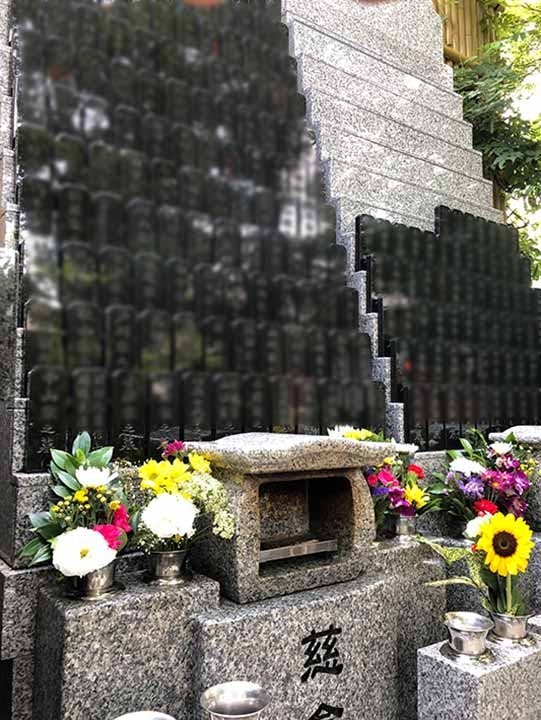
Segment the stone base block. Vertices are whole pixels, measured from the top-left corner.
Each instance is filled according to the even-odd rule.
[[[428,638],[440,638],[442,629],[440,618],[444,605],[444,590],[430,590],[423,585],[426,581],[442,575],[438,564],[423,561],[418,547],[402,549],[389,544],[380,560],[390,571],[396,559],[395,575],[369,575],[352,582],[267,600],[247,606],[240,606],[227,602],[199,618],[196,655],[199,659],[198,690],[230,679],[243,679],[260,683],[271,691],[273,702],[266,716],[296,720],[349,717],[361,720],[414,720],[416,713],[415,700],[416,650]],[[410,567],[403,575],[399,575],[403,562]]]
[[[35,658],[34,704],[33,720],[108,720],[128,712],[144,709],[158,710],[179,718],[192,719],[197,700],[193,679],[196,656],[193,633],[194,617],[219,604],[219,585],[212,580],[198,576],[179,587],[165,589],[138,583],[129,584],[125,590],[117,595],[92,603],[70,600],[50,591],[42,591],[39,600]]]
[[[448,643],[439,643],[420,650],[418,654],[418,720],[507,720],[538,720],[541,715],[541,690],[538,680],[541,669],[541,640],[532,645],[507,645],[488,643],[494,659],[487,663],[476,661],[458,662],[442,654],[442,650]]]

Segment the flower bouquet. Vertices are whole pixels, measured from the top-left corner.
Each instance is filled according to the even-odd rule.
[[[117,476],[109,467],[114,447],[104,447],[91,451],[91,439],[87,431],[76,436],[71,453],[55,449],[51,450],[50,470],[55,483],[51,489],[58,499],[47,511],[29,515],[35,537],[21,550],[21,556],[29,559],[31,565],[52,561],[53,566],[66,578],[88,578],[87,582],[79,584],[84,595],[84,588],[94,581],[90,576],[99,572],[101,580],[97,580],[97,585],[105,584],[103,591],[110,590],[114,582],[114,559],[127,543],[127,534],[131,532],[131,527],[123,491]]]
[[[224,485],[212,475],[210,463],[202,456],[194,452],[186,453],[184,443],[176,440],[162,445],[162,461],[149,460],[139,468],[140,486],[151,499],[134,514],[135,533],[134,544],[149,556],[151,579],[158,582],[173,584],[180,582],[189,547],[209,533],[225,539],[233,538],[235,530],[234,519],[229,509],[229,499]]]
[[[425,477],[423,469],[419,466],[411,463],[409,454],[395,454],[384,459],[382,465],[364,469],[373,500],[377,528],[380,535],[384,530],[388,519],[411,528],[414,517],[424,511],[429,499],[426,488],[421,483]],[[383,433],[375,433],[366,429],[359,429],[348,426],[338,426],[328,432],[331,437],[339,437],[361,441],[384,442],[391,442],[384,437]],[[401,522],[404,517],[413,520]],[[412,534],[411,530],[405,534]]]
[[[527,496],[531,483],[530,479],[535,467],[530,451],[517,445],[511,434],[505,442],[488,444],[482,434],[476,430],[469,430],[469,439],[461,438],[462,451],[448,451],[450,460],[446,474],[434,473],[434,480],[429,489],[430,499],[429,510],[443,511],[462,523],[472,520],[480,513],[488,510],[492,515],[498,511],[512,514],[516,517],[522,517],[528,507]]]
[[[519,575],[526,572],[533,547],[532,531],[524,519],[515,517],[512,513],[505,514],[498,512],[493,515],[487,513],[471,521],[468,526],[467,537],[474,540],[474,544],[466,548],[446,547],[420,537],[419,542],[428,545],[450,565],[464,560],[468,574],[428,583],[431,587],[460,584],[472,587],[478,591],[483,607],[490,612],[494,621],[496,636],[507,639],[520,639],[526,636],[528,615],[526,607],[517,584]]]

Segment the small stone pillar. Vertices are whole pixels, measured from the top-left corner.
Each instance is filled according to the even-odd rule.
[[[493,657],[491,661],[464,659],[454,660],[444,653],[448,642],[434,644],[418,651],[418,720],[528,720],[538,720],[541,716],[541,688],[539,681],[541,670],[541,638],[534,636],[521,643],[513,644],[487,643]]]
[[[354,579],[365,569],[375,535],[374,511],[369,489],[362,472],[363,467],[381,464],[384,458],[397,452],[414,452],[416,447],[387,443],[359,442],[322,436],[250,433],[230,436],[214,442],[188,444],[188,448],[203,453],[211,460],[214,472],[225,484],[230,496],[236,527],[235,537],[230,541],[223,541],[213,536],[196,548],[192,560],[197,570],[220,581],[223,594],[241,604]]]

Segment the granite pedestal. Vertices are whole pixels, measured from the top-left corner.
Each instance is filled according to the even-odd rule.
[[[421,649],[418,654],[418,720],[508,720],[537,720],[541,715],[541,689],[539,685],[539,674],[541,670],[541,640],[510,645],[488,642],[493,657],[491,662],[472,660],[458,662],[441,653],[447,646],[447,642]]]
[[[194,618],[203,611],[219,605],[219,585],[210,579],[197,576],[180,587],[164,589],[135,582],[117,595],[92,603],[70,600],[51,590],[42,591],[39,600],[35,660],[33,720],[110,720],[127,712],[150,708],[170,714],[178,718],[193,718],[197,702],[193,678],[197,659],[194,643]]]
[[[354,579],[365,569],[369,546],[375,536],[374,510],[369,488],[360,469],[367,465],[378,465],[387,456],[398,450],[407,452],[416,448],[385,443],[360,443],[356,441],[313,436],[254,433],[231,436],[212,443],[192,443],[187,446],[210,457],[215,474],[225,483],[229,493],[236,526],[235,538],[226,542],[214,536],[197,547],[192,561],[198,570],[219,580],[224,594],[236,602],[245,603]],[[336,540],[336,550],[310,556],[298,556],[267,563],[261,563],[261,552],[265,539],[273,546],[295,541],[304,537],[314,537],[321,541]]]
[[[265,718],[286,718],[290,720],[353,718],[360,720],[411,720],[415,719],[416,649],[428,638],[441,637],[442,626],[439,621],[444,605],[444,589],[434,593],[425,587],[424,582],[439,575],[441,571],[437,563],[424,560],[421,548],[399,549],[395,545],[387,548],[380,562],[387,567],[387,573],[368,574],[354,581],[244,606],[226,602],[219,608],[204,614],[198,619],[197,644],[200,689],[233,677],[257,682],[271,690],[273,702]]]

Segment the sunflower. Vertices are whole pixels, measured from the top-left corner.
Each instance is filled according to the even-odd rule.
[[[489,566],[490,571],[502,576],[515,575],[526,570],[531,552],[534,546],[532,539],[532,531],[526,522],[521,518],[517,518],[512,514],[497,513],[486,523],[482,527],[482,532],[476,544],[477,549],[485,552],[485,565]]]

